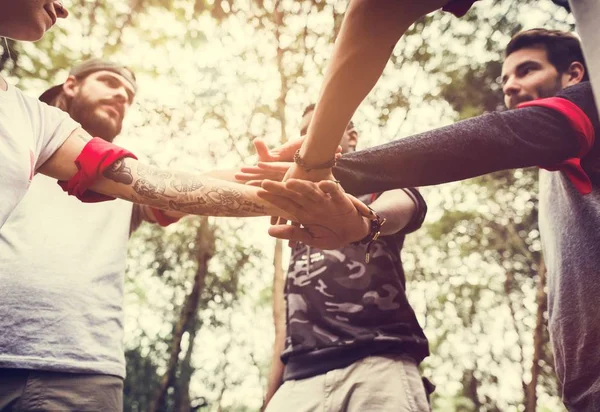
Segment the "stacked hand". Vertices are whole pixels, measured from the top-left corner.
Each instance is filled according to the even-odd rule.
[[[374,217],[369,208],[353,196],[346,194],[334,178],[330,169],[312,170],[308,172],[293,162],[294,155],[304,141],[304,137],[291,140],[276,149],[270,150],[262,139],[255,139],[254,144],[260,161],[254,166],[243,167],[235,176],[237,180],[244,181],[248,184],[263,187],[258,195],[295,218],[291,225],[281,219],[273,219],[269,234],[277,238],[289,240],[291,245],[299,241],[311,246],[323,249],[336,249],[349,243],[363,239],[368,233],[370,228],[370,220]],[[341,147],[338,147],[336,157],[341,156]]]
[[[312,170],[308,172],[296,165],[293,161],[294,154],[300,147],[304,141],[304,137],[292,139],[278,148],[270,150],[262,139],[256,139],[253,141],[258,155],[258,161],[257,165],[253,166],[242,167],[239,172],[235,174],[235,178],[239,181],[243,181],[250,185],[259,186],[263,180],[285,181],[291,178],[313,181],[315,182],[334,179],[330,169]],[[336,154],[336,159],[341,157],[341,147],[338,147]]]
[[[362,240],[370,231],[370,221],[373,217],[369,208],[357,199],[345,193],[337,182],[329,180],[316,183],[303,180],[290,179],[283,183],[265,180],[262,184],[263,190],[258,192],[258,196],[294,216],[297,221],[291,225],[281,224],[276,224],[269,229],[269,234],[277,238],[290,240],[292,244],[299,241],[311,246],[323,249],[336,249],[355,241]]]

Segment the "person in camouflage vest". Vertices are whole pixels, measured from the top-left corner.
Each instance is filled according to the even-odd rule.
[[[406,297],[405,288],[406,281],[400,256],[405,234],[420,228],[426,213],[426,204],[417,190],[410,188],[360,196],[360,200],[372,207],[386,222],[382,227],[382,236],[370,245],[370,262],[365,264],[367,244],[350,244],[336,250],[321,250],[298,242],[293,248],[283,296],[275,294],[275,298],[286,298],[285,333],[278,333],[266,401],[268,412],[285,410],[289,412],[326,410],[339,411],[370,411],[399,410],[405,405],[412,406],[411,410],[429,411],[426,392],[417,366],[429,353],[427,340]],[[341,143],[343,153],[354,152],[359,135],[350,121]],[[301,125],[301,134],[305,135],[314,111],[314,105],[310,105],[304,112]]]

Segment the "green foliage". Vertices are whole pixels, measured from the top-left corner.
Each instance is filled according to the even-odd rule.
[[[126,379],[124,385],[124,392],[123,399],[125,411],[138,412],[148,411],[153,402],[156,390],[157,390],[160,377],[158,373],[158,369],[151,356],[142,354],[142,349],[139,347],[135,347],[125,351],[125,357],[127,366],[126,371]]]

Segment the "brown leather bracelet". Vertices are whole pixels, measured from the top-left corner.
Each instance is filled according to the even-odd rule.
[[[302,158],[300,154],[300,148],[295,153],[293,159],[296,164],[303,168],[306,172],[310,172],[311,170],[328,169],[333,168],[336,164],[337,160],[335,156],[327,162],[310,167],[306,163]]]

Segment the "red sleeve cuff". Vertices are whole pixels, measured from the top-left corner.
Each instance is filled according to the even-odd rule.
[[[450,12],[457,16],[457,17],[461,17],[467,13],[472,6],[476,0],[451,0],[443,8],[444,11]]]
[[[125,149],[107,142],[100,138],[95,137],[87,143],[75,161],[78,171],[69,181],[59,181],[58,183],[63,190],[76,197],[83,202],[91,203],[116,199],[87,189],[94,184],[112,164],[118,160],[127,157],[138,159],[134,154]]]
[[[595,140],[595,132],[592,124],[589,118],[581,108],[572,102],[566,99],[558,97],[551,97],[553,98],[540,99],[520,104],[519,108],[536,106],[551,109],[560,113],[568,120],[570,125],[574,131],[579,143],[579,151],[576,157],[569,158],[556,165],[546,166],[539,166],[547,170],[563,172],[581,194],[589,194],[592,190],[592,184],[590,178],[581,166],[581,159],[590,152]]]
[[[150,208],[151,211],[156,221],[160,226],[165,227],[176,222],[180,220],[179,218],[174,218],[167,215],[163,210],[154,208]]]

